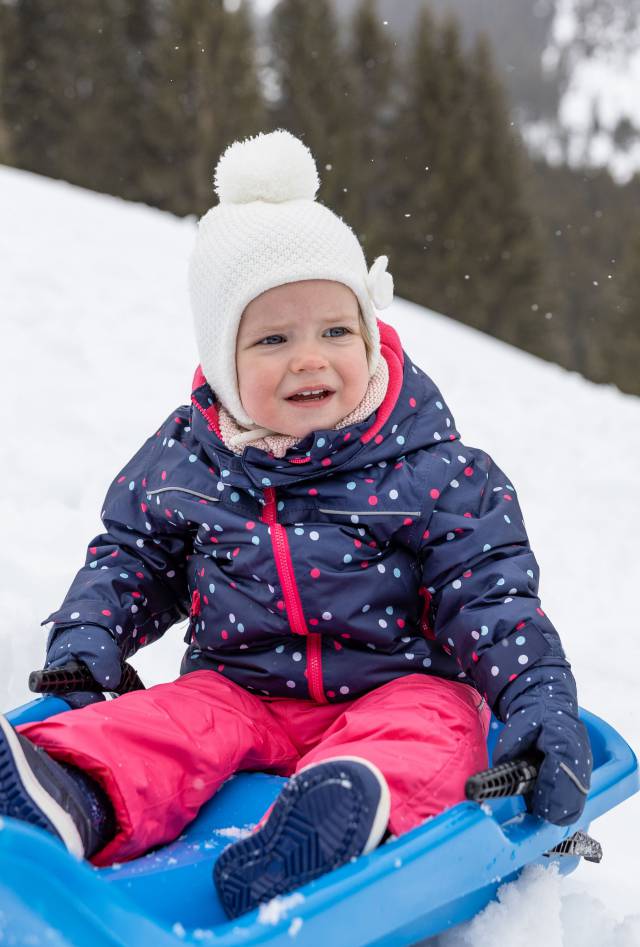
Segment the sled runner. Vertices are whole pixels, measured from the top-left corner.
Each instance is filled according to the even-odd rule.
[[[298,936],[302,944],[396,945],[413,944],[473,917],[493,899],[500,884],[514,880],[525,865],[556,860],[563,874],[575,869],[581,855],[591,861],[599,861],[599,846],[586,833],[592,820],[638,791],[638,767],[633,751],[611,725],[585,710],[580,714],[588,729],[594,754],[592,785],[581,820],[563,828],[529,815],[521,795],[503,796],[514,788],[498,767],[470,781],[467,793],[481,799],[487,791],[498,798],[460,803],[415,829],[283,898],[279,898],[231,922],[225,916],[212,883],[212,866],[224,847],[253,828],[280,791],[284,779],[261,773],[241,773],[228,781],[177,841],[127,863],[98,869],[77,860],[49,833],[9,818],[0,819],[0,937],[17,944],[42,943],[52,947],[90,944],[100,947],[176,947],[180,944],[248,944],[290,945]],[[69,705],[58,696],[44,696],[7,714],[14,725],[69,711]],[[501,725],[493,719],[489,734],[489,759]],[[526,791],[527,765],[516,780]]]

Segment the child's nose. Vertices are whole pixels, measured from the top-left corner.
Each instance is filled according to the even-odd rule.
[[[327,366],[328,363],[326,358],[321,351],[314,347],[311,346],[307,347],[301,347],[293,353],[290,362],[291,372],[313,371],[317,371]]]

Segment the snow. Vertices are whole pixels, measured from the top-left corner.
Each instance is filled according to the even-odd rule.
[[[262,16],[266,16],[271,13],[278,0],[253,0],[253,6],[257,13]]]
[[[292,909],[300,905],[304,902],[304,896],[299,893],[293,893],[289,895],[276,897],[260,905],[258,911],[258,919],[259,923],[271,925],[275,925],[288,915]],[[292,922],[290,927],[300,928]]]
[[[492,903],[470,922],[432,940],[434,947],[491,947],[502,943],[510,947],[525,947],[544,942],[545,947],[637,947],[640,942],[640,914],[629,916],[619,923],[601,901],[579,892],[564,894],[564,885],[555,865],[547,869],[538,866],[533,866],[524,870],[517,882],[502,886],[498,891],[498,901]]]
[[[624,148],[615,142],[614,133],[620,121],[627,120],[636,131],[640,130],[640,5],[637,0],[618,0],[608,4],[589,4],[582,0],[556,0],[548,45],[543,54],[542,67],[549,72],[567,73],[554,122],[542,120],[528,124],[522,131],[529,147],[554,162],[567,161],[574,166],[607,167],[618,182],[625,183],[640,169],[640,141],[637,137]],[[594,133],[592,126],[595,114],[600,128]],[[563,144],[566,139],[566,154]]]
[[[239,840],[249,837],[255,829],[255,824],[250,824],[243,827],[233,826],[221,828],[215,830],[217,835],[234,840]]]
[[[0,363],[2,526],[0,556],[0,649],[0,708],[7,709],[29,699],[27,672],[42,665],[46,632],[39,624],[60,603],[85,554],[88,541],[101,530],[99,515],[106,488],[119,469],[177,405],[188,401],[197,359],[186,290],[187,262],[196,222],[8,168],[0,168],[0,261],[1,332]],[[635,688],[640,649],[637,592],[640,585],[638,472],[640,468],[640,399],[592,383],[420,307],[398,300],[384,316],[398,331],[408,352],[440,385],[467,443],[486,448],[517,486],[534,550],[541,566],[543,605],[560,632],[578,680],[581,704],[608,720],[636,749],[640,744],[640,714]],[[584,864],[565,880],[550,872],[534,872],[504,890],[500,900],[469,925],[439,939],[444,947],[484,947],[490,943],[555,945],[625,947],[640,943],[640,917],[637,906],[637,842],[640,825],[640,795],[597,820],[591,831],[605,848],[602,865]],[[159,642],[133,660],[147,685],[175,677],[182,652],[184,627],[175,625]]]
[[[303,923],[303,919],[299,917],[294,917],[288,929],[288,935],[292,938],[296,937],[302,927]]]

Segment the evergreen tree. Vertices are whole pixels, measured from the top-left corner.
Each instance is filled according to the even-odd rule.
[[[20,167],[110,193],[120,193],[130,178],[135,123],[128,122],[131,86],[129,79],[131,57],[125,30],[131,0],[110,0],[108,8],[99,0],[77,0],[73,7],[50,0],[17,0],[10,16],[10,43],[6,43],[3,67],[3,109],[9,130],[13,160]],[[140,2],[138,16],[146,4]]]
[[[59,31],[56,46],[56,73],[60,76],[59,85],[64,82],[64,126],[57,135],[57,176],[86,187],[112,194],[121,194],[131,171],[132,148],[137,130],[129,120],[130,106],[128,94],[131,90],[129,45],[126,31],[129,7],[133,0],[110,0],[108,5],[102,0],[76,0],[72,7],[59,4]],[[50,91],[49,102],[55,93]]]
[[[392,268],[399,293],[485,331],[514,342],[529,319],[539,267],[535,232],[525,204],[517,147],[510,129],[507,110],[484,43],[469,58],[462,53],[458,25],[450,18],[439,28],[425,8],[416,23],[412,53],[404,77],[404,93],[394,126],[394,147],[386,198],[393,258]]]
[[[222,0],[80,0],[67,6],[52,0],[17,0],[9,22],[15,41],[6,47],[2,86],[3,102],[15,164],[21,167],[98,190],[149,203],[184,214],[203,212],[213,201],[211,178],[216,157],[232,139],[259,131],[264,119],[255,66],[251,25],[245,5],[232,12],[225,9]]]
[[[153,203],[180,214],[191,213],[202,209],[209,194],[208,177],[202,156],[215,144],[215,114],[212,106],[214,68],[222,33],[223,6],[221,0],[210,3],[206,0],[171,0],[157,10],[155,39],[150,52],[152,94],[150,106],[151,139],[156,158],[153,177],[149,184],[153,187]]]
[[[6,120],[6,96],[5,91],[6,81],[5,52],[12,42],[11,33],[13,9],[0,2],[0,163],[8,164],[12,160],[9,129]]]
[[[121,73],[116,80],[116,110],[119,120],[120,145],[117,166],[117,180],[109,180],[109,191],[127,199],[155,203],[155,184],[159,154],[153,122],[155,91],[154,75],[151,60],[156,28],[156,0],[109,0],[120,7],[120,47],[115,58]]]
[[[389,185],[385,197],[393,271],[399,293],[447,313],[456,315],[465,289],[457,239],[462,238],[466,230],[465,203],[471,181],[467,179],[467,169],[472,163],[471,147],[466,137],[466,99],[467,79],[455,27],[449,22],[446,32],[439,30],[427,8],[422,8],[416,23],[413,46],[403,72],[401,96],[392,130],[392,145]]]
[[[381,197],[387,176],[388,142],[392,109],[392,94],[395,72],[393,51],[396,44],[382,24],[375,0],[363,0],[355,12],[351,26],[350,61],[354,108],[360,119],[359,132],[353,143],[353,166],[356,172],[356,177],[350,189],[349,222],[357,232],[368,257],[376,257],[385,241],[385,223],[381,209]]]
[[[59,177],[59,164],[57,152],[67,116],[67,90],[64,74],[61,74],[57,49],[60,35],[63,30],[62,17],[53,0],[20,0],[12,7],[5,7],[3,13],[3,28],[2,85],[3,113],[10,140],[11,153],[17,167]]]
[[[545,311],[539,311],[555,344],[556,359],[563,365],[597,382],[612,382],[625,391],[640,395],[640,379],[636,356],[640,327],[634,301],[637,287],[638,235],[640,231],[640,175],[623,186],[615,183],[608,172],[550,166],[543,162],[535,162],[530,182],[530,203],[544,237],[543,246]]]
[[[636,204],[635,225],[629,235],[628,247],[622,262],[620,285],[610,284],[615,291],[616,297],[613,301],[612,317],[609,321],[605,350],[606,356],[604,380],[608,381],[613,373],[617,384],[624,390],[640,396],[640,373],[638,369],[640,362],[640,214]]]
[[[351,182],[357,181],[357,174],[354,170],[354,142],[362,117],[356,115],[345,55],[339,43],[337,26],[329,0],[282,0],[272,15],[271,33],[272,65],[279,88],[279,97],[272,111],[272,122],[275,127],[283,127],[303,139],[315,156],[322,185],[318,197],[335,211],[349,219]]]
[[[153,202],[181,214],[204,212],[213,202],[212,179],[214,165],[222,150],[236,138],[257,133],[264,123],[264,111],[257,78],[253,35],[247,10],[243,4],[235,11],[226,10],[222,0],[173,0],[157,16],[157,34],[152,54],[151,67],[154,91],[150,122],[158,158],[153,179]]]
[[[212,176],[214,166],[221,151],[234,141],[264,131],[267,118],[265,104],[262,97],[257,69],[255,40],[249,6],[246,0],[235,10],[225,10],[223,25],[224,41],[221,45],[216,65],[216,78],[218,143],[215,150],[207,155],[209,180]]]
[[[539,297],[541,270],[541,237],[528,206],[524,184],[526,160],[522,146],[513,133],[503,88],[497,78],[488,42],[481,36],[476,43],[470,59],[470,89],[472,98],[469,105],[468,129],[476,162],[472,170],[473,184],[468,193],[469,209],[465,212],[477,227],[466,243],[473,266],[476,291],[470,286],[482,314],[483,328],[493,335],[532,351],[540,347],[540,329],[544,328]],[[555,357],[548,336],[543,346],[545,357]]]

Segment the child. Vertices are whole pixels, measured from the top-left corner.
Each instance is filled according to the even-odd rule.
[[[393,285],[383,256],[367,271],[362,249],[348,225],[316,201],[317,169],[305,145],[281,130],[232,145],[217,164],[216,187],[220,202],[202,218],[189,274],[200,360],[190,406],[178,407],[114,480],[102,511],[106,532],[96,538],[61,608],[52,615],[47,659],[50,667],[81,659],[107,691],[117,686],[123,660],[188,615],[187,646],[179,680],[12,729],[5,720],[0,731],[0,811],[42,826],[98,866],[129,858],[175,838],[225,780],[238,770],[267,770],[292,777],[255,833],[227,848],[215,866],[215,881],[231,918],[374,848],[388,831],[398,835],[463,799],[465,778],[487,766],[486,737],[490,707],[505,724],[495,762],[536,751],[542,762],[531,802],[533,813],[561,825],[578,820],[590,782],[591,756],[569,663],[537,596],[538,573],[512,485],[484,452],[461,444],[446,404],[433,382],[408,359],[394,330],[375,318],[392,301]]]

